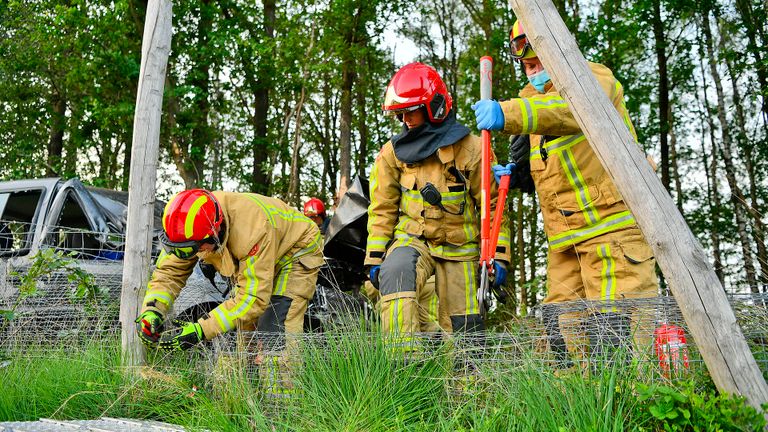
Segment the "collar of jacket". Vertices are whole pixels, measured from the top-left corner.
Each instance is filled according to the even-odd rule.
[[[440,149],[451,145],[459,141],[470,133],[469,129],[462,124],[457,122],[453,110],[442,123],[432,123],[427,121],[422,125],[413,129],[409,129],[404,124],[402,133],[393,136],[391,139],[396,157],[401,161],[405,163],[415,163],[423,160],[430,156]]]
[[[227,243],[229,235],[230,220],[228,212],[226,208],[223,204],[224,198],[219,192],[211,192],[217,200],[223,215],[222,228],[224,235],[220,239],[221,246],[223,246],[218,249],[222,249]]]

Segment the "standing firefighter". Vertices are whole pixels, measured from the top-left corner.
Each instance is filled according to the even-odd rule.
[[[530,173],[538,193],[549,245],[547,276],[548,295],[544,301],[544,317],[552,348],[561,362],[567,363],[566,346],[560,332],[555,303],[581,299],[602,301],[603,305],[594,312],[588,331],[593,355],[600,355],[606,346],[613,348],[630,337],[630,317],[611,305],[616,299],[650,297],[657,294],[658,283],[654,271],[655,261],[652,252],[617,189],[591,148],[565,101],[554,87],[547,72],[530,45],[518,20],[510,32],[511,54],[520,63],[529,81],[517,98],[502,102],[483,100],[474,105],[478,129],[501,130],[509,134],[522,135],[513,145],[513,153],[529,155],[529,160],[522,158],[515,161],[519,167],[530,164]],[[636,140],[636,134],[625,106],[623,89],[610,70],[603,65],[590,63],[591,70]],[[514,166],[497,166],[493,168],[496,175],[510,173]]]
[[[301,333],[308,300],[313,296],[319,267],[323,262],[320,233],[315,223],[280,200],[250,193],[211,192],[200,189],[182,191],[169,201],[163,215],[163,233],[161,240],[165,249],[160,255],[145,296],[141,313],[136,322],[139,336],[149,346],[165,349],[185,349],[234,329],[253,330],[258,320],[259,331]],[[179,329],[162,332],[165,319],[198,260],[213,265],[219,273],[236,281],[235,294],[215,308],[209,316],[192,323],[183,323]]]
[[[477,298],[478,281],[481,144],[479,137],[470,134],[469,129],[456,121],[451,98],[443,81],[434,68],[420,63],[411,63],[401,68],[393,77],[387,89],[383,106],[385,113],[395,116],[403,123],[403,130],[381,148],[371,173],[367,248],[365,263],[369,268],[370,281],[380,290],[382,331],[405,351],[409,350],[412,333],[419,331],[419,299],[423,297],[428,278],[434,273],[441,315],[447,311],[453,332],[476,332],[484,330]],[[505,262],[509,262],[509,226],[504,222],[497,251],[495,284],[500,287],[506,276]]]

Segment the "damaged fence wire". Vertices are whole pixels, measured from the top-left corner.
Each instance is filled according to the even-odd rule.
[[[233,378],[268,401],[282,400],[304,392],[316,392],[323,383],[312,381],[318,368],[354,385],[357,367],[375,368],[386,373],[422,374],[425,369],[434,372],[449,394],[481,388],[503,373],[533,367],[560,373],[594,374],[611,367],[631,368],[647,381],[666,381],[705,371],[702,358],[673,297],[623,299],[610,302],[581,301],[537,306],[534,315],[505,324],[504,330],[465,334],[427,333],[408,335],[407,343],[379,333],[372,309],[360,315],[360,304],[339,290],[324,290],[313,307],[335,320],[320,332],[293,335],[253,332],[228,333],[187,353],[150,352],[148,369],[162,376],[193,373],[200,378],[199,387],[221,392]],[[89,243],[87,231],[51,230],[69,243],[49,246],[68,253],[74,251],[74,263],[93,277],[92,282],[105,293],[100,302],[87,304],[72,299],[75,284],[65,272],[53,272],[38,280],[39,294],[23,299],[12,316],[0,314],[0,366],[64,350],[82,350],[95,345],[115,350],[120,341],[119,302],[123,262],[105,257],[112,247],[72,248],[73,243]],[[728,298],[750,348],[763,374],[768,375],[768,294],[730,294]],[[32,260],[9,256],[0,260],[0,310],[8,310],[18,299],[21,279]],[[187,313],[191,305],[216,304],[213,294],[223,297],[222,281],[212,281],[196,271],[174,308],[176,314]],[[327,308],[335,297],[344,297],[340,309]],[[327,285],[334,285],[333,271],[324,277]],[[194,290],[195,283],[207,289]]]

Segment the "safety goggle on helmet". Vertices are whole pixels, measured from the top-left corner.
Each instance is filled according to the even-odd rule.
[[[510,31],[509,37],[510,39],[510,53],[513,59],[518,62],[523,59],[533,58],[537,57],[537,55],[530,44],[519,20],[516,20]]]
[[[223,220],[223,214],[216,198],[208,191],[201,189],[194,189],[180,192],[169,201],[165,208],[162,219],[163,225],[163,231],[160,236],[160,240],[165,250],[181,259],[188,259],[197,254],[203,244],[219,245],[218,230]]]

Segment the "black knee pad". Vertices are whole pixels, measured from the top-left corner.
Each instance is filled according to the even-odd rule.
[[[541,306],[543,323],[545,328],[547,338],[551,352],[553,353],[559,366],[564,367],[569,367],[571,362],[568,356],[566,343],[562,334],[559,323],[559,318],[561,313],[559,305],[554,304],[543,304]]]
[[[386,257],[381,266],[378,277],[380,294],[383,296],[399,292],[410,291],[416,291],[416,265],[420,254],[415,248],[409,247],[400,247],[395,249]]]
[[[627,314],[609,312],[611,313],[594,313],[588,331],[593,358],[598,359],[612,356],[621,348],[627,349],[626,355],[632,354],[629,349],[631,343],[630,318]]]
[[[264,348],[271,349],[281,349],[284,344],[285,323],[292,301],[290,297],[278,295],[272,295],[269,304],[259,320],[257,330],[265,334],[265,340],[269,346]]]
[[[470,315],[460,315],[450,316],[452,328],[453,332],[457,333],[462,332],[468,333],[473,332],[481,332],[485,330],[483,319],[480,314],[472,314]]]

